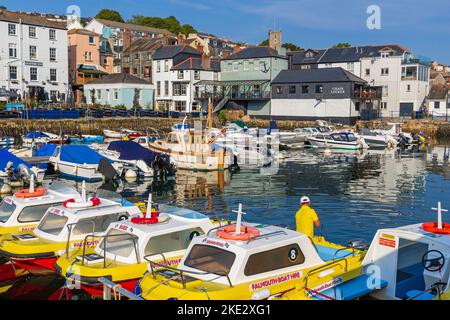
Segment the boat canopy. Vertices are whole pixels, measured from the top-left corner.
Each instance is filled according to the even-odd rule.
[[[60,160],[62,161],[74,163],[79,164],[99,164],[101,159],[106,158],[101,155],[87,146],[83,145],[69,145],[65,146],[61,146]]]
[[[14,171],[18,170],[19,165],[24,165],[28,168],[32,167],[30,164],[14,155],[5,149],[0,149],[0,170],[2,171],[6,168],[7,164],[11,161],[13,163],[13,167]]]
[[[142,160],[148,165],[152,165],[152,164],[157,156],[164,158],[168,157],[161,154],[150,150],[133,141],[113,141],[108,145],[108,150],[116,151],[120,154],[119,159],[124,160]]]
[[[48,136],[46,133],[38,131],[30,131],[26,133],[25,138],[31,138],[29,139],[36,138],[49,138],[49,134]]]
[[[36,156],[52,156],[54,153],[57,146],[58,145],[52,144],[47,144],[45,145],[44,145],[36,151]]]

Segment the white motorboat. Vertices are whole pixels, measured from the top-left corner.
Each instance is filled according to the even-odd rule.
[[[117,139],[121,139],[127,136],[127,134],[126,133],[110,130],[104,129],[103,132],[104,136],[107,138]]]
[[[362,128],[359,133],[355,133],[356,138],[360,137],[363,138],[366,143],[367,144],[372,148],[380,148],[390,147],[392,148],[397,146],[398,142],[394,137],[388,134],[383,134],[372,131],[366,128]]]
[[[38,183],[42,183],[45,174],[45,170],[39,168],[28,163],[5,149],[0,149],[0,177],[8,180],[12,176],[19,176],[21,180],[25,178],[25,180],[30,179],[31,175],[33,175]]]
[[[366,149],[370,148],[365,142],[363,138],[357,138],[352,132],[342,131],[335,131],[337,132],[315,134],[307,137],[307,140],[312,147],[334,149],[353,150]]]
[[[31,147],[34,145],[43,145],[49,143],[64,143],[65,139],[62,137],[48,132],[34,131],[30,131],[25,134],[22,138],[24,148],[25,147]]]
[[[388,135],[393,137],[396,139],[400,142],[406,144],[413,144],[415,141],[414,137],[409,133],[403,132],[402,127],[403,123],[387,123],[387,128],[383,129],[379,129],[371,130],[374,132],[383,135]]]
[[[68,177],[71,178],[89,181],[96,181],[103,180],[104,176],[103,174],[99,172],[99,165],[103,159],[108,163],[105,157],[101,155],[87,146],[81,145],[70,145],[66,146],[55,146],[55,150],[53,154],[48,160],[55,166],[55,170]],[[111,166],[115,172],[114,176],[122,176],[123,165],[114,161]]]

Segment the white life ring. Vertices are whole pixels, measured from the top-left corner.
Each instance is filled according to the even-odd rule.
[[[75,199],[71,199],[67,200],[63,203],[63,206],[67,208],[85,208],[97,206],[100,204],[100,199],[95,197],[94,197],[89,200],[85,202],[83,201],[75,201]]]

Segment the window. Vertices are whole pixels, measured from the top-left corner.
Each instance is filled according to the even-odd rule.
[[[11,35],[16,35],[16,25],[14,24],[8,24],[8,34]]]
[[[188,111],[186,109],[186,101],[177,101],[173,102],[175,103],[175,111],[180,112],[184,112]]]
[[[118,100],[119,98],[119,91],[118,89],[114,89],[113,94],[113,96],[114,100]]]
[[[390,75],[389,74],[389,68],[382,68],[381,71],[381,75],[384,76]]]
[[[276,89],[276,93],[279,94],[283,94],[283,87],[281,86],[277,86]]]
[[[178,71],[178,79],[184,79],[184,72],[185,71],[182,70]]]
[[[254,69],[254,62],[253,61],[249,61],[249,64],[248,69],[251,71],[255,70]]]
[[[164,62],[164,72],[168,72],[169,70],[169,62],[170,61],[166,60]]]
[[[95,40],[94,36],[89,36],[89,44],[93,45],[94,43],[95,45]]]
[[[50,61],[56,61],[56,48],[50,48]]]
[[[167,96],[169,95],[169,81],[165,81],[164,84],[165,88],[164,89],[164,95]]]
[[[85,56],[85,60],[88,61],[92,61],[92,52],[88,52],[86,51],[84,55]]]
[[[55,82],[57,81],[57,69],[50,69],[50,81]]]
[[[302,85],[302,94],[308,94],[309,92],[309,86],[307,85]]]
[[[144,250],[144,255],[153,255],[161,253],[161,248],[164,248],[164,252],[171,252],[183,250],[187,249],[192,239],[197,236],[204,234],[204,232],[199,228],[193,228],[170,233],[157,236],[151,238],[147,244]]]
[[[57,101],[59,93],[57,90],[50,90],[50,97],[52,101]]]
[[[266,63],[264,61],[260,61],[259,65],[260,63],[260,70],[262,71],[266,71]]]
[[[115,255],[123,257],[129,257],[132,253],[135,257],[135,246],[138,242],[138,237],[134,235],[121,231],[122,230],[110,229],[107,234],[110,237],[106,237],[100,242],[99,247],[102,250],[104,250],[105,244],[106,241],[106,252]]]
[[[33,81],[37,81],[38,79],[38,71],[36,67],[31,67],[30,70],[30,80]]]
[[[315,89],[315,93],[318,94],[324,93],[323,92],[323,85],[316,85]]]
[[[17,58],[17,45],[13,43],[10,43],[9,46],[9,57],[12,58]]]
[[[289,87],[289,94],[296,94],[296,86],[294,85],[290,86]]]
[[[411,86],[409,83],[407,86],[407,90],[405,91],[410,92],[411,90]]]
[[[353,62],[349,62],[348,64],[347,62],[347,70],[351,72],[355,71],[354,70],[354,64]]]
[[[138,73],[138,69],[136,68],[131,69],[133,70],[132,73],[133,75],[137,75]]]
[[[233,71],[238,71],[239,70],[239,66],[238,62],[233,62]]]
[[[52,29],[49,29],[49,39],[52,40],[56,40],[56,30]]]
[[[9,218],[12,214],[16,208],[16,206],[9,196],[8,198],[3,199],[3,200],[0,204],[0,222],[5,223]]]
[[[93,232],[104,232],[108,228],[111,223],[118,221],[124,216],[128,216],[128,213],[116,213],[114,214],[105,215],[80,219],[77,223],[73,228],[72,233],[74,236],[79,235],[89,234]]]
[[[50,207],[60,205],[58,204],[45,204],[47,205],[42,205],[25,207],[19,215],[18,218],[18,222],[23,223],[39,222],[44,215]]]
[[[96,90],[97,94],[97,99],[101,100],[102,98],[102,91],[100,90]]]
[[[161,94],[161,82],[159,81],[157,81],[157,95],[160,96]]]
[[[388,97],[389,92],[388,91],[389,87],[390,86],[387,85],[383,86],[382,90],[383,94],[384,97]]]
[[[161,72],[161,61],[158,60],[156,63],[156,71],[157,73]]]
[[[244,71],[248,71],[249,69],[248,63],[249,65],[248,60],[244,60],[243,65],[243,69]]]
[[[389,57],[390,53],[385,51],[380,53],[381,57],[381,58],[385,58]]]
[[[181,95],[181,83],[173,83],[173,94],[174,96],[178,96]]]
[[[35,46],[30,46],[29,49],[29,56],[30,60],[34,60],[37,59],[37,47]]]
[[[439,101],[435,101],[434,104],[434,109],[440,109],[440,102]]]
[[[46,214],[39,224],[37,228],[37,229],[42,231],[43,232],[56,236],[58,236],[64,228],[68,220],[68,217],[56,214],[49,212],[50,213]]]
[[[226,67],[227,71],[232,71],[233,67],[232,61],[231,63],[230,61],[227,65],[227,69]]]
[[[402,70],[401,80],[417,80],[417,67],[415,66],[411,66],[413,67],[403,67]]]
[[[360,102],[356,102],[355,105],[355,109],[356,111],[360,111]]]
[[[234,253],[223,249],[205,245],[195,245],[191,250],[184,263],[186,266],[200,270],[204,272],[223,275],[229,273],[232,266],[234,262],[236,257]],[[266,265],[266,262],[262,263]]]
[[[298,245],[296,244],[286,246],[254,254],[249,257],[243,273],[247,276],[250,276],[281,269],[303,264],[305,260],[305,258]]]
[[[199,70],[195,70],[194,73],[194,80],[200,80],[200,71]]]
[[[18,77],[17,72],[17,67],[15,66],[10,66],[9,69],[9,79],[12,80],[17,80]]]
[[[370,76],[370,69],[365,69],[365,74],[366,76]]]
[[[36,27],[32,26],[29,26],[29,37],[32,38],[36,38]]]
[[[382,102],[381,105],[381,109],[385,109],[386,111],[387,107],[387,102]]]

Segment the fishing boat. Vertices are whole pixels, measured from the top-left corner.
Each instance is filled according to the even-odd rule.
[[[63,254],[57,261],[55,265],[57,272],[69,280],[80,281],[81,287],[93,296],[103,295],[103,285],[99,282],[99,278],[105,277],[118,284],[127,290],[134,292],[137,283],[147,271],[148,264],[146,258],[154,259],[168,266],[178,265],[186,249],[194,237],[205,234],[211,229],[220,224],[220,222],[210,220],[207,216],[192,210],[165,205],[161,205],[156,208],[152,206],[152,199],[150,194],[147,207],[142,215],[132,217],[128,220],[112,223],[98,245],[94,248],[87,248],[83,247],[78,250]]]
[[[342,131],[335,131],[337,132],[315,134],[307,137],[308,142],[312,147],[334,149],[353,150],[368,149],[368,146],[365,142],[363,138],[357,138],[352,132]]]
[[[111,130],[104,129],[103,132],[105,138],[118,139],[122,139],[122,138],[126,137],[126,135],[125,133]]]
[[[175,165],[177,169],[193,170],[200,171],[222,171],[227,169],[233,164],[233,155],[222,148],[218,147],[214,148],[207,131],[201,129],[197,130],[183,126],[181,129],[170,132],[165,140],[159,140],[149,143],[149,147],[152,151],[169,155],[171,160]]]
[[[0,178],[7,179],[21,179],[19,180],[28,179],[33,175],[38,183],[42,183],[45,174],[45,170],[39,168],[28,163],[5,149],[0,149]]]
[[[140,282],[141,297],[148,299],[198,299],[203,300],[270,299],[284,293],[306,285],[311,290],[320,286],[330,286],[334,283],[344,282],[358,274],[361,268],[362,253],[359,249],[345,247],[329,243],[322,238],[314,241],[304,234],[280,227],[261,224],[248,223],[242,224],[241,217],[243,213],[240,204],[236,223],[210,230],[206,235],[195,237],[192,241],[178,267],[166,266],[159,262],[149,259],[149,271]]]
[[[123,165],[116,162],[112,162],[89,147],[84,145],[75,145],[59,146],[53,145],[54,149],[54,154],[48,159],[55,166],[55,171],[59,171],[63,175],[70,178],[89,181],[101,181],[105,176],[102,169],[104,167],[108,167],[107,171],[111,173],[109,178],[113,178],[122,175]]]
[[[37,274],[54,270],[54,264],[59,256],[65,251],[75,250],[83,246],[96,246],[100,239],[95,236],[102,236],[112,222],[125,220],[132,215],[141,213],[139,208],[120,198],[115,199],[92,196],[87,196],[86,190],[83,183],[81,195],[64,201],[62,205],[53,206],[49,208],[33,231],[26,231],[4,235],[0,239],[0,254],[12,261],[13,264],[33,273]]]
[[[39,222],[48,209],[53,206],[60,205],[65,201],[71,198],[78,198],[80,193],[57,180],[38,188],[34,186],[33,178],[30,187],[16,192],[11,196],[4,197],[0,204],[0,235],[8,234],[27,231],[32,231]]]

